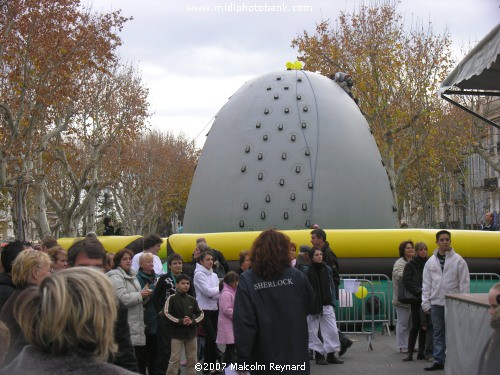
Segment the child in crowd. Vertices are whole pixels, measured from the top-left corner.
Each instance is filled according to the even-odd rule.
[[[196,329],[196,325],[202,321],[204,317],[204,313],[199,307],[196,299],[188,294],[191,283],[190,277],[184,274],[180,274],[176,279],[176,286],[177,290],[176,294],[169,296],[165,304],[164,312],[170,324],[171,348],[171,354],[167,371],[167,375],[178,375],[180,363],[180,356],[184,346],[187,359],[186,375],[195,375],[195,367],[197,350]]]
[[[236,272],[230,271],[225,276],[223,280],[223,286],[219,301],[219,307],[218,326],[216,344],[225,344],[226,348],[223,361],[228,366],[233,362],[235,346],[233,327],[233,313],[236,290],[239,280],[239,276]]]

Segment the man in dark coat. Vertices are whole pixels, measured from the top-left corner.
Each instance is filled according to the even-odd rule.
[[[326,264],[332,268],[333,274],[333,280],[335,287],[335,291],[338,300],[339,292],[340,278],[339,269],[339,265],[337,257],[326,240],[326,233],[323,229],[319,228],[311,231],[311,243],[314,248],[321,249],[323,253],[323,260]]]
[[[105,217],[104,220],[104,224],[105,228],[103,232],[103,236],[107,236],[122,235],[122,231],[121,228],[115,228],[113,224],[112,218],[108,217]]]
[[[494,222],[494,217],[492,213],[491,212],[487,212],[485,215],[485,220],[483,224],[481,229],[484,231],[497,231],[497,228]]]
[[[317,228],[310,232],[311,236],[311,243],[315,249],[316,248],[321,249],[323,253],[323,261],[332,269],[333,275],[333,282],[335,286],[335,291],[336,299],[339,300],[339,288],[340,282],[339,265],[337,257],[326,240],[326,233],[322,228]],[[341,345],[341,349],[338,356],[342,356],[353,343],[347,336],[339,330],[339,334]]]
[[[306,245],[301,245],[299,249],[299,253],[297,257],[296,262],[294,267],[298,269],[299,270],[304,272],[304,267],[305,267],[309,266],[311,262],[309,258],[308,252],[310,251],[311,247],[310,247]]]

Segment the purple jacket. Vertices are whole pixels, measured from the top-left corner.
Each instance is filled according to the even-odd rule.
[[[233,319],[233,312],[236,290],[227,284],[225,282],[223,285],[223,289],[220,295],[219,302],[218,328],[217,333],[216,344],[234,344]]]

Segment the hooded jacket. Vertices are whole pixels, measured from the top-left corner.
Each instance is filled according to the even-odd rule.
[[[467,264],[464,259],[452,249],[445,254],[444,268],[442,271],[439,260],[436,255],[439,249],[434,250],[433,254],[428,260],[425,265],[423,273],[422,302],[422,310],[429,311],[432,305],[445,306],[445,294],[466,294],[470,293],[470,277]]]
[[[126,305],[128,309],[128,321],[130,329],[131,341],[133,346],[142,346],[146,344],[144,316],[143,299],[141,293],[140,294],[141,288],[139,282],[133,273],[128,275],[121,267],[119,267],[108,272],[107,274],[116,291],[117,298]]]
[[[218,310],[218,301],[220,293],[219,288],[219,280],[217,276],[212,269],[209,270],[207,269],[198,262],[194,273],[194,282],[196,294],[196,298],[198,302],[199,306],[202,310],[209,310],[213,311]]]
[[[223,283],[223,288],[220,294],[219,303],[219,310],[217,330],[216,344],[234,344],[233,317],[235,294],[236,296],[236,290],[228,284]]]

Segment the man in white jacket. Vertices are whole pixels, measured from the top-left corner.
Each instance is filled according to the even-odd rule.
[[[207,373],[211,370],[216,370],[215,363],[217,359],[217,347],[216,343],[218,314],[218,300],[220,295],[219,288],[219,280],[217,276],[213,271],[213,254],[211,250],[206,250],[201,252],[194,274],[194,283],[196,294],[196,299],[201,310],[203,310],[204,318],[202,324],[206,334],[205,338],[204,357],[204,364],[203,373]],[[199,246],[204,243],[199,243],[198,248],[203,248]]]
[[[445,230],[442,230],[436,233],[436,243],[438,247],[426,263],[423,272],[422,303],[422,307],[423,311],[431,315],[434,328],[433,337],[434,350],[433,351],[434,362],[432,366],[424,369],[427,371],[444,370],[446,346],[445,335],[445,294],[468,294],[470,291],[470,277],[468,267],[465,261],[451,246],[451,233]]]

